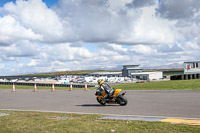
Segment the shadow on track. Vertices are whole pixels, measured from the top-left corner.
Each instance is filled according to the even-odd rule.
[[[113,106],[118,106],[120,105],[111,104],[113,105],[109,104],[104,105],[98,104],[84,104],[82,105],[76,105],[76,106],[89,107],[100,107]]]

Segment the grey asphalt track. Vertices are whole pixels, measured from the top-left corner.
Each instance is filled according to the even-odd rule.
[[[30,110],[51,111],[66,112],[89,113],[109,114],[122,115],[129,115],[152,116],[175,117],[196,118],[200,118],[200,90],[165,90],[159,91],[155,90],[149,91],[141,90],[137,90],[127,91],[126,96],[128,100],[127,106],[120,106],[116,104],[109,105],[103,106],[97,103],[96,98],[94,94],[96,90],[91,90],[87,91],[81,90],[70,91],[66,90],[56,90],[54,93],[49,90],[38,90],[38,92],[34,92],[31,90],[21,90],[19,89],[15,92],[11,92],[11,90],[4,89],[0,89],[0,109],[2,110],[6,109],[23,110]]]

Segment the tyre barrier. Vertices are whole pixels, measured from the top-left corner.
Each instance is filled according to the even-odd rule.
[[[33,86],[36,84],[34,83],[26,83],[18,82],[14,82],[16,86],[17,85],[22,85],[29,86]],[[54,83],[37,83],[37,86],[41,86],[52,87],[52,84]],[[85,88],[85,84],[72,84],[72,87],[75,88]],[[70,84],[54,84],[55,87],[70,87]],[[1,85],[13,85],[13,82],[0,82]],[[87,85],[87,87],[95,87],[95,85]]]
[[[181,75],[176,75],[170,76],[170,80],[185,80],[196,79],[200,79],[200,74],[185,74]]]

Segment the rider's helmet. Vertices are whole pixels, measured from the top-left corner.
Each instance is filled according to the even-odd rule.
[[[98,84],[99,86],[104,83],[104,80],[103,79],[99,79],[98,82]]]

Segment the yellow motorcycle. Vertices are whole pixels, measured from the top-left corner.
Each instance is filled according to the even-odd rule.
[[[112,95],[113,96],[111,96],[105,101],[104,102],[103,98],[106,94],[106,92],[99,88],[97,88],[96,91],[95,95],[98,97],[96,98],[98,102],[102,105],[105,105],[106,103],[109,104],[118,104],[122,106],[124,106],[128,103],[127,98],[123,95],[125,95],[126,91],[124,91],[121,89],[114,89],[114,91]]]

